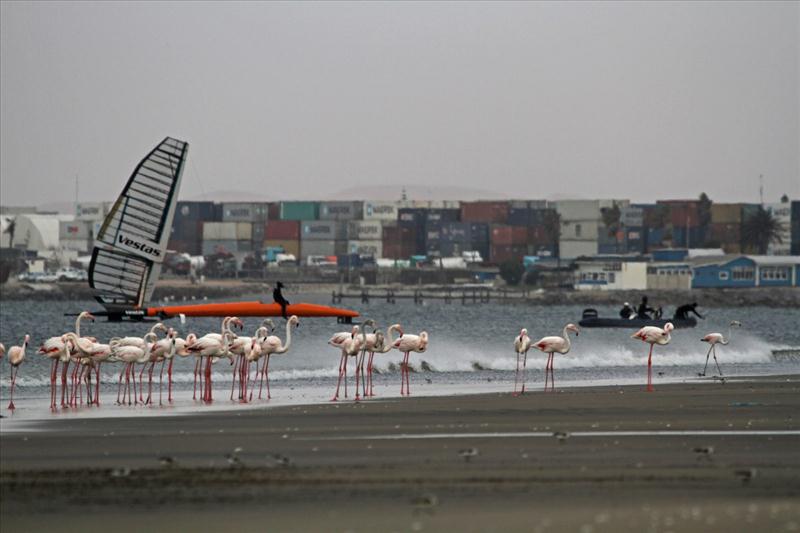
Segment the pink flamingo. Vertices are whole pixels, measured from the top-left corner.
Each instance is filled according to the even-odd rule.
[[[387,330],[388,340],[380,330],[371,335],[367,335],[367,344],[365,350],[370,352],[369,358],[367,364],[367,392],[365,396],[375,397],[374,391],[373,376],[373,368],[374,353],[382,354],[387,353],[392,350],[395,340],[391,332],[403,330],[399,324],[395,324],[390,326]]]
[[[25,359],[25,353],[30,337],[27,333],[21,346],[15,345],[10,348],[8,352],[8,361],[11,367],[11,372],[10,377],[11,381],[10,398],[8,409],[13,411],[15,407],[13,400],[13,395],[19,367]]]
[[[66,407],[66,397],[67,377],[68,367],[71,360],[68,353],[65,354],[65,344],[61,336],[54,336],[45,340],[39,348],[37,353],[44,355],[52,360],[51,367],[51,409],[55,409],[56,383],[59,363],[63,363],[64,367],[62,373],[62,397],[61,406]],[[75,333],[80,338],[81,323],[82,319],[89,318],[94,322],[95,318],[89,311],[83,311],[76,317],[75,326]],[[92,341],[97,341],[92,337],[86,337]]]
[[[331,401],[338,401],[341,382],[344,377],[345,384],[345,398],[347,398],[347,380],[346,376],[347,366],[347,357],[355,357],[360,353],[362,339],[359,335],[360,329],[358,325],[354,325],[350,333],[342,332],[336,333],[329,339],[328,344],[340,349],[341,353],[339,368],[339,377],[336,392]]]
[[[400,329],[400,337],[394,342],[393,347],[405,354],[401,367],[401,394],[410,395],[409,370],[409,358],[410,352],[421,353],[426,351],[429,340],[428,332],[423,331],[418,335],[406,335]]]
[[[241,327],[242,323],[237,317],[227,317],[223,320],[220,334],[210,333],[200,338],[192,338],[192,343],[187,337],[187,350],[199,358],[195,368],[195,376],[197,376],[198,368],[198,364],[202,366],[202,360],[206,357],[206,365],[204,370],[205,376],[205,383],[201,390],[202,400],[206,402],[212,402],[213,398],[211,376],[211,366],[213,361],[222,357],[229,357],[230,353],[229,348],[235,338],[228,325],[232,323]]]
[[[732,327],[741,327],[741,323],[738,321],[731,321],[729,325],[729,330],[727,339],[720,333],[709,333],[700,340],[711,344],[707,353],[706,360],[703,372],[698,374],[700,376],[705,376],[710,354],[713,352],[713,357],[721,377],[723,374],[716,358],[716,344],[728,345],[732,337]]]
[[[520,332],[519,336],[515,338],[514,347],[517,359],[514,389],[513,395],[516,396],[525,393],[525,376],[527,352],[528,352],[531,346],[531,341],[527,329],[523,328]],[[520,372],[520,357],[522,357],[522,384],[519,393],[517,390]]]
[[[547,392],[548,380],[550,380],[551,391],[554,391],[554,353],[566,354],[570,351],[571,345],[569,334],[570,331],[575,333],[577,338],[579,334],[579,329],[574,324],[570,323],[565,326],[561,337],[557,336],[551,336],[545,337],[534,343],[534,346],[541,351],[548,354],[548,358],[545,370],[546,377],[544,390]]]
[[[652,379],[652,355],[654,344],[664,345],[668,344],[671,339],[670,332],[674,329],[674,325],[668,321],[663,329],[653,326],[645,326],[631,336],[631,338],[638,339],[650,344],[650,348],[649,352],[648,361],[647,392],[653,392]]]
[[[271,356],[275,354],[284,354],[290,349],[292,340],[291,333],[291,326],[299,327],[299,318],[295,315],[291,315],[286,323],[286,340],[284,344],[279,337],[275,335],[269,335],[261,342],[260,346],[262,355],[265,356],[265,362],[261,371],[262,379],[262,385],[265,378],[266,379],[267,391],[267,399],[271,399],[269,383],[268,368]],[[261,398],[261,389],[258,397]]]
[[[85,380],[87,384],[87,391],[88,403],[100,405],[100,365],[103,361],[107,361],[111,355],[111,345],[94,342],[94,337],[79,337],[76,333],[68,332],[61,336],[61,340],[68,349],[64,350],[69,353],[70,357],[66,358],[65,367],[74,359],[76,374],[73,379],[72,393],[70,394],[69,405],[73,406],[77,405],[77,396],[80,387],[79,382]],[[91,374],[92,370],[96,371],[97,382],[95,386],[95,397],[92,401],[91,386]],[[62,374],[62,407],[63,405],[63,384],[64,374]],[[79,400],[83,402],[83,392]]]

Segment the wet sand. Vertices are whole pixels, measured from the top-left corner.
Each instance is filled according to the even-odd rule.
[[[234,527],[246,531],[693,531],[792,530],[800,525],[800,375],[735,381],[662,385],[650,395],[640,386],[574,388],[547,395],[537,391],[518,398],[509,394],[395,399],[203,413],[181,417],[54,419],[29,432],[4,433],[0,438],[0,510],[4,532],[47,528],[63,530],[219,529]]]

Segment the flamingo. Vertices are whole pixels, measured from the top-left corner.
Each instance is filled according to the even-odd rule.
[[[292,340],[291,333],[291,326],[299,327],[299,318],[295,315],[291,315],[286,323],[286,340],[284,344],[279,337],[275,335],[269,335],[260,344],[261,352],[265,357],[265,362],[262,371],[262,385],[265,378],[266,379],[267,391],[267,399],[271,399],[269,384],[268,368],[271,355],[276,354],[281,354],[285,353],[290,349]],[[259,396],[261,398],[261,389]]]
[[[554,353],[566,354],[570,351],[571,345],[569,334],[570,331],[575,333],[579,337],[579,328],[570,322],[563,328],[562,337],[556,336],[551,336],[545,337],[534,343],[534,346],[541,351],[548,354],[548,358],[545,370],[546,377],[544,390],[547,391],[548,378],[550,381],[551,391],[554,391]]]
[[[64,354],[65,348],[65,344],[61,336],[54,336],[45,340],[39,348],[37,352],[51,359],[51,408],[55,410],[56,384],[59,362],[64,364],[62,375],[62,407],[66,406],[65,400],[66,388],[66,378],[69,364],[71,360],[68,353]],[[83,311],[76,317],[75,326],[75,332],[78,337],[81,336],[80,331],[81,321],[85,318],[89,318],[94,322],[95,318],[89,311]],[[90,337],[89,340],[95,341],[94,337]]]
[[[3,358],[6,352],[6,349],[4,344],[2,343],[0,343],[0,360]]]
[[[408,364],[410,352],[422,353],[426,351],[429,339],[428,333],[424,330],[418,335],[406,335],[400,330],[401,336],[394,342],[393,347],[405,354],[401,367],[401,394],[410,395],[409,370],[409,364]],[[405,393],[403,392],[405,385]]]
[[[366,385],[366,381],[363,377],[364,371],[364,361],[367,351],[375,350],[376,336],[374,329],[372,334],[366,333],[368,328],[375,328],[376,324],[373,319],[366,319],[361,326],[361,333],[360,353],[356,358],[356,367],[355,371],[356,383],[356,401],[360,400],[359,391],[359,377],[363,378],[361,384],[364,398],[367,396]]]
[[[372,345],[370,345],[370,336],[367,336],[367,343],[370,354],[367,365],[367,377],[368,381],[367,386],[369,397],[375,396],[373,382],[373,359],[375,353],[383,354],[389,352],[394,346],[395,341],[392,334],[393,331],[398,331],[402,334],[402,329],[400,324],[393,324],[387,329],[388,341],[385,335],[379,330],[374,333],[374,339]]]
[[[631,336],[631,338],[638,339],[650,344],[648,360],[647,392],[653,392],[652,379],[652,355],[654,344],[664,345],[668,344],[671,339],[670,332],[675,328],[671,322],[667,322],[663,329],[653,326],[645,326]]]
[[[345,397],[347,397],[347,380],[346,376],[347,358],[353,356],[357,356],[360,351],[361,343],[362,339],[358,337],[361,330],[358,325],[354,325],[349,334],[341,332],[334,334],[327,343],[340,349],[341,353],[339,368],[339,379],[337,383],[337,390],[331,401],[337,401],[339,394],[341,382],[343,377],[345,382]]]
[[[212,357],[215,361],[217,358],[230,356],[229,347],[235,338],[235,334],[229,329],[229,324],[233,323],[241,327],[243,323],[236,317],[226,317],[223,321],[220,334],[212,333],[207,334],[200,338],[196,338],[191,334],[191,344],[188,337],[186,346],[189,352],[198,357],[198,361],[195,367],[195,385],[197,380],[198,365],[202,366],[203,357],[207,359],[205,370],[205,389],[201,388],[202,401],[213,402],[211,375],[211,371]]]
[[[528,352],[531,346],[531,341],[527,329],[523,328],[520,332],[519,336],[514,340],[514,348],[517,358],[514,391],[513,395],[516,396],[525,393],[525,376],[527,352]],[[520,356],[522,356],[522,385],[520,391],[517,393],[517,386],[520,373]]]
[[[11,371],[10,378],[11,382],[10,397],[10,402],[7,409],[14,411],[15,407],[13,400],[14,389],[19,367],[25,359],[25,353],[30,337],[27,333],[21,346],[15,345],[10,348],[8,352],[8,361],[11,366]]]
[[[700,341],[709,343],[710,347],[707,353],[706,361],[703,372],[698,374],[700,377],[705,376],[709,358],[709,355],[713,353],[713,357],[721,377],[723,374],[716,358],[716,344],[728,345],[732,337],[732,327],[741,327],[741,323],[735,320],[730,322],[729,327],[728,337],[725,339],[721,333],[710,333],[703,337]]]
[[[64,364],[62,375],[62,408],[64,405],[64,389],[66,378],[66,369],[71,361],[75,361],[75,368],[73,372],[73,387],[69,399],[69,405],[73,406],[77,404],[77,398],[79,382],[84,376],[84,372],[89,371],[94,364],[98,365],[97,375],[98,383],[96,394],[99,395],[99,364],[109,358],[111,353],[111,345],[101,344],[94,341],[89,337],[80,337],[74,332],[68,332],[61,336],[61,341],[66,347],[66,357],[61,359]],[[87,359],[91,360],[92,364],[88,363]]]

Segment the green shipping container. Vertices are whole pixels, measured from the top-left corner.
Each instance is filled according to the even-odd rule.
[[[280,220],[317,220],[319,213],[319,202],[299,201],[293,202],[281,202],[280,207]]]

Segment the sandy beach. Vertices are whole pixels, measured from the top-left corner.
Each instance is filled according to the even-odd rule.
[[[57,526],[58,530],[214,529],[234,526],[243,531],[741,531],[751,529],[788,532],[800,527],[800,376],[779,376],[714,383],[665,384],[649,395],[641,386],[566,388],[552,394],[533,392],[520,397],[503,394],[392,399],[211,412],[182,416],[55,419],[34,424],[29,431],[7,432],[0,436],[0,482],[3,531],[26,531]]]

